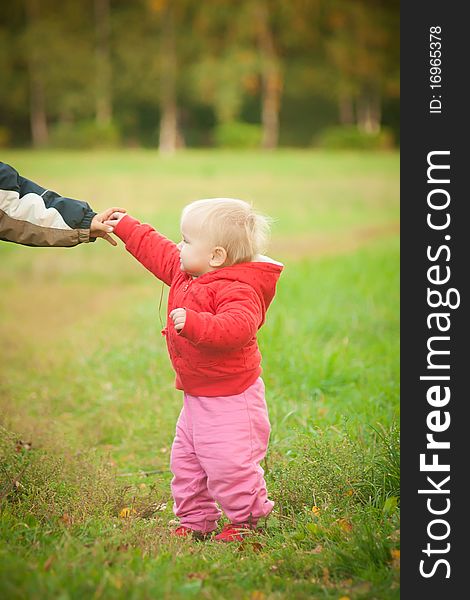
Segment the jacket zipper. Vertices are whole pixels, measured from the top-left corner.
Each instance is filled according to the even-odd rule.
[[[189,288],[191,285],[193,280],[191,278],[188,282],[188,283],[185,284],[183,288],[183,292],[186,292]]]

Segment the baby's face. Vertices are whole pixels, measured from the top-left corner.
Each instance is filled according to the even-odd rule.
[[[183,219],[181,225],[182,241],[177,245],[180,252],[181,269],[191,275],[198,276],[213,270],[213,268],[210,263],[213,257],[213,249],[210,243],[206,240],[202,234],[198,223],[193,219]]]

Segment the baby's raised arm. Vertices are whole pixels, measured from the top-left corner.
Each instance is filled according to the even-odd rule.
[[[127,250],[146,268],[166,284],[170,286],[174,276],[180,271],[180,254],[176,244],[161,234],[148,224],[143,224],[129,215],[115,212],[105,224],[114,228],[114,234],[124,242]]]

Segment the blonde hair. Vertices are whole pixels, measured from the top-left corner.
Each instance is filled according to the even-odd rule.
[[[192,216],[200,218],[201,233],[208,236],[210,242],[225,249],[227,253],[227,258],[223,266],[228,266],[239,263],[252,261],[256,255],[265,251],[270,231],[271,218],[256,212],[250,204],[240,199],[226,198],[212,198],[199,200],[192,202],[183,209],[181,220]]]

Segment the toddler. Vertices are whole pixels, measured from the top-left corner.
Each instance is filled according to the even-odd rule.
[[[176,388],[184,391],[184,403],[177,424],[171,455],[173,509],[181,524],[173,531],[173,535],[206,538],[217,528],[222,509],[231,522],[214,538],[219,541],[241,541],[244,535],[256,527],[258,520],[271,512],[274,503],[268,499],[261,461],[266,454],[270,430],[256,334],[265,320],[266,311],[272,300],[283,265],[258,253],[263,249],[269,228],[267,218],[255,213],[248,203],[238,199],[216,198],[195,201],[184,208],[181,219],[182,240],[176,245],[150,226],[122,213],[115,213],[107,222],[137,260],[158,278],[170,286],[167,325],[163,331],[176,377]]]

